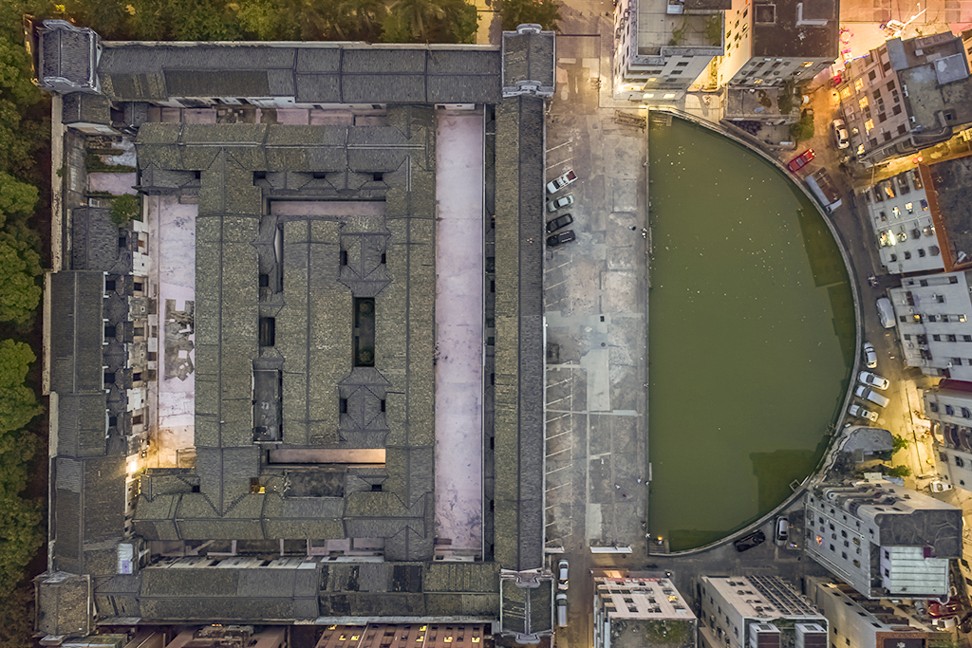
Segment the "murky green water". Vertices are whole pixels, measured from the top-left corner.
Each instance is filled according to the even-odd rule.
[[[653,474],[649,507],[651,532],[668,536],[672,550],[688,549],[718,539],[772,509],[790,493],[789,483],[803,479],[818,462],[844,395],[854,352],[854,314],[846,272],[829,230],[815,209],[781,172],[739,145],[708,130],[676,119],[671,127],[653,126],[650,132],[650,190],[653,249],[649,303],[649,445]]]

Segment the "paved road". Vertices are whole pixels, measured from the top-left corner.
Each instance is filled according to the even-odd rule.
[[[557,633],[558,645],[587,646],[592,640],[591,616],[593,593],[592,569],[619,566],[641,567],[646,563],[645,523],[647,515],[646,352],[647,307],[645,217],[645,138],[643,129],[615,122],[615,109],[597,80],[610,84],[612,9],[611,2],[568,0],[557,44],[557,90],[547,122],[547,175],[551,178],[573,167],[580,179],[563,193],[573,193],[576,203],[565,211],[572,212],[577,241],[545,253],[545,310],[548,342],[558,354],[547,362],[546,536],[551,553],[551,568],[562,555],[570,560],[569,627]],[[591,555],[590,546],[631,545],[635,553],[626,557]]]

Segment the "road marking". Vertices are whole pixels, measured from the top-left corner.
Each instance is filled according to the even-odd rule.
[[[572,449],[572,447],[566,447],[568,448],[551,453],[545,455],[547,459],[551,459],[557,455],[565,453],[569,453]]]
[[[568,469],[572,466],[568,465],[565,465],[546,472],[546,475],[551,475],[557,472]]]
[[[567,163],[568,162],[572,161],[572,156],[571,156],[562,161],[555,164],[549,165],[545,168],[545,170],[549,170],[555,167],[563,165]]]
[[[568,141],[550,148],[546,149],[546,152],[549,153],[555,150],[564,146],[566,146],[572,143],[572,140],[568,140]]]

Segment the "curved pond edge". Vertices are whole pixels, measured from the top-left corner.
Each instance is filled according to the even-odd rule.
[[[649,138],[651,113],[657,112],[695,124],[729,139],[765,160],[782,172],[784,176],[806,196],[828,228],[842,258],[851,292],[855,318],[855,338],[854,359],[847,390],[827,446],[813,471],[802,480],[799,487],[769,512],[727,536],[696,548],[666,552],[658,555],[677,557],[699,554],[733,541],[749,533],[770,521],[801,498],[809,487],[821,481],[831,467],[844,440],[845,422],[856,382],[854,378],[860,369],[863,328],[859,288],[853,271],[854,267],[841,236],[825,210],[800,179],[794,177],[781,162],[753,144],[733,133],[721,125],[705,120],[686,112],[671,108],[654,109],[647,108],[645,134],[648,156],[651,152]],[[649,197],[649,204],[646,211],[647,221],[651,223],[649,173],[645,173],[646,193]],[[651,556],[651,541],[647,551]],[[652,432],[648,429],[649,439]]]

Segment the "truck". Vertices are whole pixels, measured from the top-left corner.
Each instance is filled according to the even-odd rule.
[[[858,385],[855,390],[854,395],[863,400],[868,401],[883,408],[887,406],[890,402],[888,398],[864,385]]]
[[[568,171],[548,183],[546,187],[548,194],[553,194],[568,186],[577,180],[577,176],[573,170],[569,169]]]

